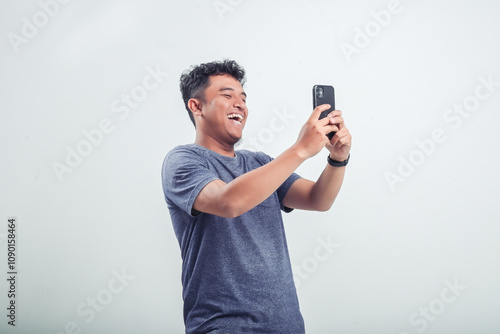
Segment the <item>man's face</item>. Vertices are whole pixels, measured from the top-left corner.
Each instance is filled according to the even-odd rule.
[[[197,123],[197,127],[200,126],[203,133],[215,139],[216,141],[233,145],[242,138],[242,131],[248,115],[248,110],[246,106],[246,95],[239,81],[233,77],[227,74],[210,76],[209,81],[210,82],[204,93],[205,101],[202,106],[202,119]]]

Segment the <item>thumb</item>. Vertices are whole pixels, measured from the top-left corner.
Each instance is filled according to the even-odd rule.
[[[324,104],[316,107],[313,111],[309,119],[309,121],[316,121],[319,119],[320,115],[323,111],[327,110],[332,106],[329,104]]]

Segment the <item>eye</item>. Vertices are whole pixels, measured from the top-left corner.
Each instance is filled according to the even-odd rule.
[[[223,96],[227,98],[231,98],[232,96],[228,94],[224,94]]]

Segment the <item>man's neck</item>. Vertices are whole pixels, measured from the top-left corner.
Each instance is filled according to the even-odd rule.
[[[195,143],[195,144],[199,145],[220,154],[226,156],[230,157],[234,157],[235,156],[234,149],[234,145],[219,142],[213,138],[212,138],[208,136],[199,136],[197,132]]]

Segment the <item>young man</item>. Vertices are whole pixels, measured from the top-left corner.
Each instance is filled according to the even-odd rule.
[[[302,128],[296,142],[274,160],[265,153],[234,149],[234,145],[240,140],[248,115],[244,90],[245,72],[235,61],[226,61],[201,64],[182,74],[180,86],[186,109],[196,129],[195,143],[175,147],[165,158],[162,169],[162,183],[173,226],[180,245],[183,262],[182,275],[185,327],[188,334],[215,333],[234,334],[241,333],[304,334],[304,323],[299,307],[289,257],[281,213],[297,209],[325,211],[331,207],[341,187],[351,145],[351,136],[345,125],[340,111],[335,110],[328,117],[318,120],[320,113],[329,108],[328,104],[317,107]],[[320,152],[325,146],[329,152],[328,164],[316,182],[302,178],[294,172],[301,163]],[[325,135],[336,130],[331,140]]]

